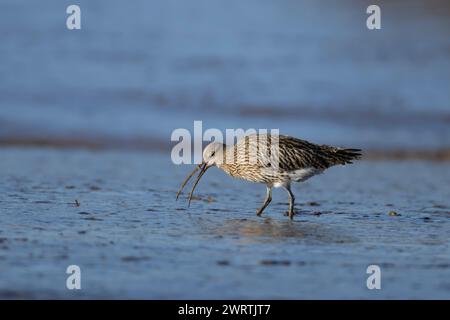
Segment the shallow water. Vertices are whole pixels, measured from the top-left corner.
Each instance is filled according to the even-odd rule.
[[[198,199],[188,208],[184,196],[176,203],[175,195],[179,185],[191,168],[187,166],[173,167],[169,155],[161,153],[95,152],[68,150],[2,148],[0,152],[1,163],[0,212],[0,298],[288,298],[450,298],[450,253],[449,244],[450,224],[450,164],[426,162],[374,162],[362,161],[353,165],[331,168],[324,174],[294,187],[299,214],[292,223],[283,214],[287,206],[285,193],[277,189],[272,203],[260,219],[254,214],[264,197],[264,186],[233,179],[218,170],[210,170],[200,183],[197,192]],[[69,292],[65,286],[67,265],[79,264],[82,274],[82,290]],[[366,267],[372,264],[380,265],[382,272],[382,290],[366,289]],[[398,216],[390,216],[389,211],[396,211]]]

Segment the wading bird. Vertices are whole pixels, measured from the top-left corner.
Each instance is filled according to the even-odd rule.
[[[289,208],[287,215],[293,220],[295,198],[291,190],[291,182],[302,182],[332,166],[350,164],[352,160],[360,159],[361,150],[335,147],[324,145],[319,145],[303,140],[288,136],[264,134],[251,134],[240,139],[233,145],[229,145],[213,142],[206,146],[203,152],[203,160],[183,182],[177,194],[177,199],[190,178],[200,169],[199,173],[189,194],[189,206],[196,187],[201,178],[210,167],[216,166],[232,176],[254,182],[263,183],[267,186],[266,195],[263,205],[256,212],[259,217],[272,200],[272,188],[281,187],[287,191],[289,198]]]

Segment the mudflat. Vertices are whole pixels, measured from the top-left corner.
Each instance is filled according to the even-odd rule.
[[[361,161],[349,166],[331,168],[324,174],[295,186],[298,214],[292,223],[283,214],[287,201],[283,191],[275,190],[273,202],[261,218],[254,215],[265,192],[264,186],[233,179],[218,170],[210,170],[201,181],[196,197],[188,209],[184,194],[176,203],[175,195],[180,183],[192,167],[172,165],[169,153],[155,152],[65,150],[46,148],[1,148],[0,223],[0,298],[173,298],[236,299],[357,298],[371,299],[384,298],[450,298],[450,252],[449,245],[450,223],[450,163],[426,161]],[[66,285],[66,268],[73,263],[81,268],[81,290],[67,290]],[[368,290],[366,284],[368,266],[374,264],[381,268],[381,290]]]

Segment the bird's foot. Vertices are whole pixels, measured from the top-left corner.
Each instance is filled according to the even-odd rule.
[[[285,213],[282,215],[287,216],[291,219],[289,220],[293,220],[294,215],[298,214],[295,212],[297,211],[291,210],[293,211],[289,211],[283,212]]]
[[[263,211],[259,209],[258,211],[257,209],[256,215],[259,217],[262,215]]]

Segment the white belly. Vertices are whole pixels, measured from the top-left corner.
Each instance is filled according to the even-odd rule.
[[[306,168],[304,169],[300,169],[288,172],[288,177],[289,177],[291,181],[301,182],[304,181],[317,174],[322,173],[323,170],[318,169],[314,168]]]
[[[281,173],[277,170],[273,170],[273,168],[269,168],[271,169],[264,171],[264,175],[268,176],[273,177],[273,186],[276,188],[280,187],[284,187],[292,182],[301,182],[306,180],[317,174],[323,173],[323,169],[310,168],[306,168],[289,171],[285,171]]]

